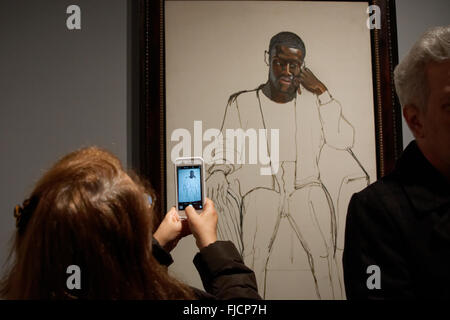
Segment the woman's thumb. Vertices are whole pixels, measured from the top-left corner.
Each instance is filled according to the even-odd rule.
[[[198,215],[196,211],[195,210],[192,205],[190,205],[185,208],[186,215],[188,219],[188,221],[196,221],[197,218],[198,220]]]

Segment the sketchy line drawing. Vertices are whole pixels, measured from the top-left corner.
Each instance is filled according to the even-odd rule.
[[[259,174],[259,165],[244,164],[246,159],[230,163],[225,156],[215,155],[223,162],[210,165],[207,171],[207,194],[215,203],[219,214],[218,235],[220,239],[233,241],[247,264],[255,271],[260,294],[268,299],[279,284],[278,272],[291,275],[294,279],[306,279],[311,282],[313,294],[310,298],[327,299],[341,299],[345,297],[342,275],[341,260],[346,209],[350,195],[370,183],[369,175],[352,150],[355,142],[355,130],[351,123],[343,116],[341,104],[329,93],[327,88],[305,64],[306,48],[301,38],[293,32],[280,32],[272,37],[264,57],[269,70],[268,81],[252,90],[243,90],[231,95],[226,106],[221,128],[222,133],[227,129],[280,129],[280,146],[279,163],[270,165],[280,169],[267,177]],[[247,150],[231,150],[238,157],[245,157]],[[268,154],[273,149],[266,138]],[[339,168],[335,169],[335,163],[341,163]],[[219,150],[227,150],[225,145]]]

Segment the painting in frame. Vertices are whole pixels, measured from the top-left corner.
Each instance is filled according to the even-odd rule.
[[[173,161],[178,156],[202,156],[207,163],[206,183],[207,196],[213,200],[219,215],[218,239],[232,241],[248,266],[255,271],[260,295],[267,299],[345,299],[345,293],[341,265],[347,205],[352,195],[391,171],[402,148],[399,105],[394,92],[392,72],[397,60],[394,2],[388,0],[370,1],[140,1],[137,10],[139,38],[139,101],[136,105],[139,148],[139,171],[150,180],[157,194],[160,218],[175,202]],[[191,261],[196,252],[195,241],[183,240],[173,252],[175,262],[169,271],[192,286],[202,287],[200,279]],[[376,12],[379,16],[379,29],[370,27],[370,16]],[[367,10],[374,4],[380,11]]]

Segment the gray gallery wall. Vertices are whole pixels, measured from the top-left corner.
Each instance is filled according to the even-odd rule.
[[[122,161],[127,163],[127,2],[123,0],[0,0],[0,140],[1,150],[0,175],[1,179],[0,206],[0,264],[5,260],[8,240],[14,228],[12,210],[14,205],[21,202],[41,175],[57,158],[74,149],[89,145],[97,145],[108,149],[117,154]],[[71,3],[81,7],[81,30],[69,31],[66,26],[66,9]]]
[[[0,264],[5,260],[9,239],[14,229],[12,210],[14,204],[19,203],[30,191],[37,178],[59,157],[67,152],[80,147],[95,144],[113,151],[125,163],[130,163],[129,142],[129,91],[127,87],[127,0],[28,0],[0,0],[0,163]],[[399,58],[403,57],[416,38],[429,26],[450,24],[450,2],[446,0],[397,0],[397,15],[399,47]],[[66,7],[72,4],[78,4],[82,10],[82,30],[69,32],[66,27]],[[411,140],[411,136],[404,127],[404,144]]]

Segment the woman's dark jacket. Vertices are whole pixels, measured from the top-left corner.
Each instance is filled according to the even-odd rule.
[[[229,241],[217,241],[200,250],[195,256],[193,261],[199,273],[206,292],[196,288],[192,288],[198,299],[216,299],[220,300],[237,299],[261,299],[258,293],[256,279],[253,271],[245,265],[241,257],[233,243]],[[171,255],[163,248],[159,244],[153,237],[152,244],[153,255],[159,263],[168,267],[173,261]]]

